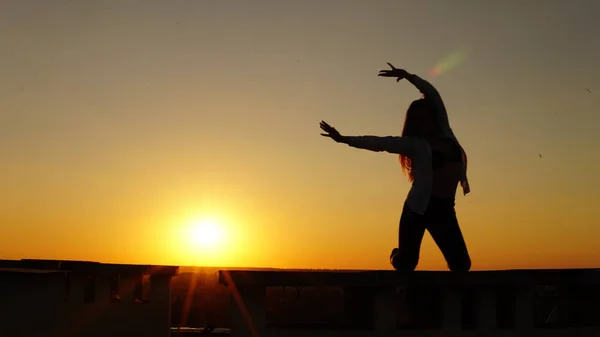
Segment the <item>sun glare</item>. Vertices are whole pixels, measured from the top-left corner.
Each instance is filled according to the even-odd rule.
[[[224,233],[221,224],[217,220],[213,219],[204,219],[204,220],[194,223],[190,229],[189,238],[192,244],[204,248],[213,248],[217,246],[222,243]]]
[[[199,266],[220,266],[233,263],[230,260],[235,259],[239,251],[239,230],[234,230],[235,223],[230,214],[214,214],[218,212],[213,211],[209,213],[198,211],[190,215],[182,216],[174,221],[174,225],[171,227],[172,233],[171,249],[174,258],[180,259],[180,264]]]

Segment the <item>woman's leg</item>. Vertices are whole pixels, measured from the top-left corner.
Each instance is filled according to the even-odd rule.
[[[462,272],[466,272],[470,270],[471,266],[471,261],[454,209],[439,210],[433,214],[428,221],[430,221],[427,228],[433,239],[440,249],[451,271]]]
[[[401,216],[399,226],[399,238],[398,247],[393,250],[390,257],[390,261],[394,268],[399,271],[413,271],[418,265],[420,249],[425,230],[422,220],[422,216],[415,213],[405,204]]]

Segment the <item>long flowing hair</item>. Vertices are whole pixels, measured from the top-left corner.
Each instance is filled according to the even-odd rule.
[[[435,115],[435,106],[430,100],[424,98],[413,101],[410,105],[407,111],[402,132],[402,137],[424,137],[425,135],[419,125],[419,120],[423,118],[422,114],[429,114],[428,119],[431,123],[431,128],[437,128],[437,125]],[[399,159],[402,171],[407,175],[410,182],[414,181],[414,177],[412,171],[412,159],[406,156],[399,155]]]

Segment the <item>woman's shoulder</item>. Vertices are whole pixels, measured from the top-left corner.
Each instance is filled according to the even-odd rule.
[[[426,138],[417,136],[401,136],[400,138],[405,140],[414,144],[418,144],[420,145],[425,144],[429,145],[429,141]]]
[[[436,138],[431,138],[427,139],[427,141],[430,145],[432,149],[444,152],[449,151],[454,151],[459,145],[456,140],[446,137],[434,137]]]
[[[424,138],[415,136],[405,136],[401,138],[403,138],[407,139],[411,144],[414,149],[415,149],[417,153],[429,154],[430,156],[432,148],[432,147],[428,140]]]

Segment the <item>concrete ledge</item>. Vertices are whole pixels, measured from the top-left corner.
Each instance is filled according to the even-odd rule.
[[[127,337],[131,336],[162,337],[170,337],[171,317],[171,278],[178,273],[178,267],[169,266],[104,264],[96,262],[80,261],[36,260],[0,260],[0,337],[58,337],[62,336],[81,337]],[[149,275],[148,280],[144,281],[144,275]]]
[[[590,289],[596,289],[600,283],[600,269],[566,269],[562,270],[526,270],[478,271],[460,274],[443,271],[417,271],[409,273],[401,273],[394,271],[317,271],[277,270],[273,271],[219,270],[219,284],[228,285],[232,292],[231,319],[231,337],[275,336],[280,337],[327,336],[351,337],[366,336],[449,336],[520,336],[524,337],[543,336],[600,336],[600,327],[588,327],[590,321],[582,315],[586,296],[591,296]],[[277,287],[288,286],[337,286],[343,288],[343,316],[340,329],[325,326],[308,330],[297,328],[286,329],[269,323],[265,316],[268,306],[266,291],[269,286]],[[548,330],[537,315],[536,286],[558,286],[561,298],[570,297],[566,303],[558,302],[561,326]],[[403,315],[412,319],[408,325],[399,321],[399,303],[408,308],[408,315]],[[422,316],[423,304],[431,304],[435,314]],[[406,286],[412,295],[408,297],[399,294],[397,286]],[[427,287],[430,295],[436,298],[433,304],[428,301]]]
[[[39,269],[35,269],[13,268],[0,268],[0,274],[15,273],[19,273],[40,274],[46,274],[63,273],[65,273],[59,270]]]
[[[337,331],[300,331],[270,330],[265,332],[264,337],[360,337],[396,337],[400,336],[405,337],[493,337],[497,336],[508,337],[553,337],[598,336],[598,329],[577,328],[579,329],[557,330],[541,330],[525,332],[526,333],[510,330],[499,330],[492,332],[471,331],[465,330],[458,332],[434,330],[406,331]]]
[[[44,260],[24,259],[22,260],[0,260],[0,270],[5,269],[18,269],[24,272],[28,270],[49,270],[67,272],[81,274],[90,274],[101,275],[105,274],[136,275],[159,275],[174,276],[178,275],[179,266],[142,265],[112,264],[107,264],[89,261],[50,260]]]
[[[468,285],[580,285],[588,284],[600,285],[600,269],[563,269],[559,270],[514,270],[492,271],[474,271],[462,275],[444,271],[417,271],[410,273],[403,273],[392,271],[267,271],[219,270],[219,283],[224,285],[247,286],[255,285],[260,286],[369,286],[373,287],[402,285],[409,283],[417,283],[423,285],[451,285],[455,284]]]

